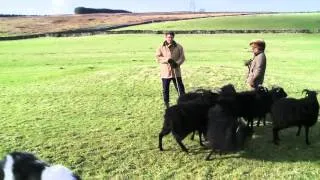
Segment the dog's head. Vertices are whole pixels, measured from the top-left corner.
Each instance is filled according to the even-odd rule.
[[[5,156],[0,162],[0,180],[5,179],[7,180],[20,179],[49,180],[59,179],[62,180],[80,180],[80,178],[72,173],[70,170],[62,166],[50,166],[46,163],[38,159],[37,157],[30,153],[22,152],[14,152]]]

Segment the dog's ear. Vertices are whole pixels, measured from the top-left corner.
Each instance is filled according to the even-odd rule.
[[[38,158],[34,155],[30,153],[24,152],[14,152],[10,153],[10,154],[15,161],[30,161],[30,162],[38,160]]]

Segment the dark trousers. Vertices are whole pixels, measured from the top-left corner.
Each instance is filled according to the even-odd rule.
[[[172,80],[177,91],[179,90],[180,95],[185,94],[185,90],[184,85],[182,81],[182,78],[181,77],[177,77],[177,79],[178,83],[177,83],[175,78],[171,78],[167,79],[162,78],[163,92],[163,98],[165,103],[169,103],[169,94],[170,84],[171,80]],[[179,88],[177,88],[178,86]]]

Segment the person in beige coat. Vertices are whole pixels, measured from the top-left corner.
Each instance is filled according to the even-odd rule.
[[[181,71],[180,66],[184,63],[185,59],[184,51],[182,46],[174,41],[175,36],[174,32],[168,32],[166,33],[165,34],[165,40],[161,45],[156,51],[156,60],[160,65],[160,75],[162,80],[163,92],[163,99],[166,107],[168,108],[169,106],[169,91],[170,83],[172,80],[176,89],[179,93],[180,95],[185,93],[185,90],[181,75]]]
[[[250,88],[255,89],[259,86],[263,84],[264,80],[265,73],[266,67],[266,60],[265,49],[266,45],[264,40],[255,40],[249,43],[252,48],[253,55],[253,59],[247,63],[245,64],[247,65],[249,69],[246,82],[249,86]]]

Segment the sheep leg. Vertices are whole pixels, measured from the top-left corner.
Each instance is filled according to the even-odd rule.
[[[204,140],[207,141],[208,141],[208,139],[206,133],[203,133]]]
[[[249,128],[253,129],[253,118],[249,118],[248,117],[247,122],[248,120],[247,127],[251,127]]]
[[[296,136],[300,136],[301,126],[300,124],[298,127],[298,130]]]
[[[250,127],[250,123],[249,119],[244,118],[245,120],[246,122],[247,120],[247,127]]]
[[[211,155],[216,151],[212,149],[210,153],[208,155],[205,160],[208,161],[209,161],[211,156]]]
[[[279,139],[280,141],[278,133],[279,129],[277,128],[273,128],[273,140],[274,144],[279,145]]]
[[[246,122],[247,120],[247,127],[250,128],[251,121],[249,117],[248,119],[245,118],[244,118]],[[252,128],[252,127],[251,126],[251,128]]]
[[[173,137],[174,135],[175,139],[180,146],[184,152],[188,152],[188,150],[184,145],[182,142],[183,138],[182,138],[177,134],[173,132]]]
[[[200,131],[198,131],[199,135],[200,146],[204,146],[202,139],[202,132]]]
[[[193,132],[190,139],[193,140],[194,140],[195,132],[194,130]]]
[[[257,127],[261,126],[260,125],[261,119],[263,121],[263,125],[266,126],[266,118],[264,117],[259,117],[257,123]]]
[[[306,142],[307,145],[310,145],[309,138],[308,139],[309,133],[309,127],[305,126],[305,130]]]
[[[261,126],[260,125],[261,118],[259,116],[257,123],[257,127]]]
[[[162,143],[162,139],[164,136],[169,134],[171,130],[169,129],[162,129],[162,130],[159,134],[159,146],[158,146],[161,152],[162,151],[163,151]]]

